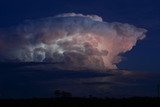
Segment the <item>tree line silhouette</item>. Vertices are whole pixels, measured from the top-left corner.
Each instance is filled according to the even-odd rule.
[[[120,99],[114,98],[107,98],[109,97],[104,98],[100,98],[94,97],[91,95],[88,96],[90,97],[74,97],[70,92],[59,90],[55,90],[54,92],[54,96],[56,97],[50,98],[42,98],[24,99],[1,99],[0,102],[0,107],[8,106],[25,107],[108,107],[116,107],[114,106],[123,107],[137,107],[135,106],[142,107],[160,107],[160,98],[158,97],[140,97],[122,98],[118,98]]]

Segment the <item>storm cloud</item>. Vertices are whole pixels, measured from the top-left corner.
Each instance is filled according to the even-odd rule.
[[[71,13],[64,13],[66,14],[61,14],[53,17],[49,17],[35,20],[27,20],[23,23],[19,25],[12,27],[10,31],[0,33],[0,51],[1,61],[32,62],[41,62],[54,63],[54,66],[63,69],[80,70],[85,69],[100,70],[115,69],[118,67],[115,65],[121,61],[121,54],[131,50],[134,45],[135,47],[137,40],[142,40],[145,36],[146,30],[142,28],[138,28],[132,25],[125,23],[114,22],[112,23],[106,22],[100,17],[96,15],[87,15]]]

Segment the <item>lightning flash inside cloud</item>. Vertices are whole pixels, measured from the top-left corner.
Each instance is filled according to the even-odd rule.
[[[120,54],[128,51],[132,49],[135,45],[137,41],[143,39],[145,36],[146,30],[142,28],[138,28],[132,25],[115,22],[111,23],[107,22],[104,22],[102,18],[96,15],[87,15],[71,13],[66,13],[51,17],[45,18],[37,20],[29,20],[24,23],[17,26],[13,29],[6,33],[0,33],[0,56],[3,57],[1,61],[9,61],[32,62],[47,62],[56,63],[55,66],[65,69],[89,69],[98,70],[113,69],[117,68],[116,64],[120,62],[121,58]]]

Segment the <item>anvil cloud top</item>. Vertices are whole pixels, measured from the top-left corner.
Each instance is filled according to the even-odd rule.
[[[116,22],[110,23],[104,21],[100,16],[94,15],[87,15],[72,13],[64,13],[66,14],[61,14],[53,17],[49,17],[36,20],[28,20],[23,23],[12,28],[9,32],[0,34],[0,52],[3,57],[0,61],[9,61],[32,62],[46,62],[57,63],[53,66],[57,66],[58,68],[80,70],[85,69],[100,70],[113,69],[117,68],[116,64],[120,62],[121,58],[120,54],[128,51],[132,49],[132,47],[136,44],[137,40],[142,40],[145,36],[146,30],[142,28],[138,28],[132,25],[125,23],[120,23]]]

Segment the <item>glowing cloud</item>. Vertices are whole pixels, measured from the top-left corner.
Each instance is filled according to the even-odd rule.
[[[0,35],[0,52],[4,59],[2,60],[14,60],[22,62],[48,62],[57,63],[53,65],[63,69],[75,69],[79,70],[84,69],[100,70],[113,69],[117,69],[116,64],[120,62],[121,58],[120,54],[128,51],[132,49],[132,47],[136,44],[137,40],[144,39],[146,30],[142,28],[138,28],[132,25],[119,23],[117,22],[112,23],[104,22],[100,16],[94,15],[87,15],[71,13],[64,14],[58,15],[54,17],[50,17],[31,21],[29,20],[22,24],[18,26],[13,30],[8,33],[4,33]]]

